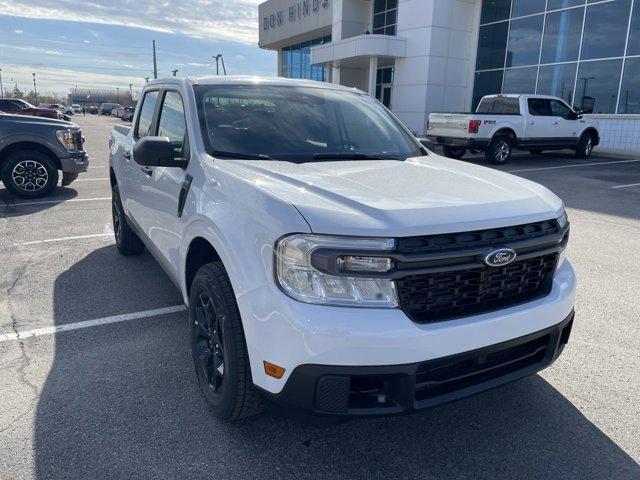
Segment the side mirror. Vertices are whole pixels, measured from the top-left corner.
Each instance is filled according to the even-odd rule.
[[[176,157],[175,147],[168,137],[147,136],[140,139],[136,142],[133,148],[133,157],[136,163],[143,166],[156,167],[174,167],[185,168],[188,162],[184,159]]]
[[[579,109],[575,111],[576,115],[576,119],[579,119],[583,117],[583,111]]]

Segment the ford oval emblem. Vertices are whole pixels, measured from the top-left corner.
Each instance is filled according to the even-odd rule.
[[[514,261],[517,255],[515,251],[509,248],[502,248],[489,252],[484,258],[484,263],[491,267],[498,267],[506,265]]]

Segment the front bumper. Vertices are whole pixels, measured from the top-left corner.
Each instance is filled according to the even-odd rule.
[[[264,392],[266,399],[286,412],[330,416],[361,416],[394,415],[408,413],[478,393],[513,381],[544,369],[556,360],[569,340],[574,316],[572,311],[563,321],[556,325],[518,338],[481,348],[453,355],[410,364],[383,366],[353,366],[301,365],[292,372],[283,390],[277,394]]]
[[[448,146],[455,147],[463,147],[469,149],[480,150],[485,149],[488,145],[489,141],[485,139],[464,138],[452,137],[447,137],[431,135],[427,135],[426,137],[432,144]]]
[[[86,172],[89,164],[89,160],[86,152],[83,151],[75,153],[69,154],[69,156],[60,158],[61,168],[62,172],[71,174],[76,173]]]

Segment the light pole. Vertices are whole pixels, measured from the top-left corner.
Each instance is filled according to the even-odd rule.
[[[218,53],[220,54],[213,55],[212,58],[214,58],[216,62],[216,75],[219,75],[219,61],[222,56],[222,54]]]
[[[34,92],[36,107],[38,103],[37,91],[36,84],[36,73],[32,73],[33,78]]]
[[[2,70],[0,67],[0,97],[4,97],[4,93],[2,81]]]
[[[134,85],[130,83],[129,85],[130,97],[131,103],[133,103],[133,100],[132,85]]]
[[[145,81],[145,83],[149,83],[148,82],[150,78],[151,77],[144,77]]]
[[[116,87],[116,103],[119,103],[119,87]]]
[[[176,69],[172,70],[173,77],[176,77],[178,70],[179,69]]]

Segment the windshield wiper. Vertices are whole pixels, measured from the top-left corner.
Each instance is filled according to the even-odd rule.
[[[354,152],[350,153],[318,153],[313,155],[314,160],[330,159],[347,160],[399,160],[399,158],[393,156],[385,155],[367,154],[361,153]]]
[[[228,158],[244,159],[263,160],[271,160],[270,156],[263,154],[249,154],[232,152],[226,151],[215,150],[210,154],[215,157]]]

